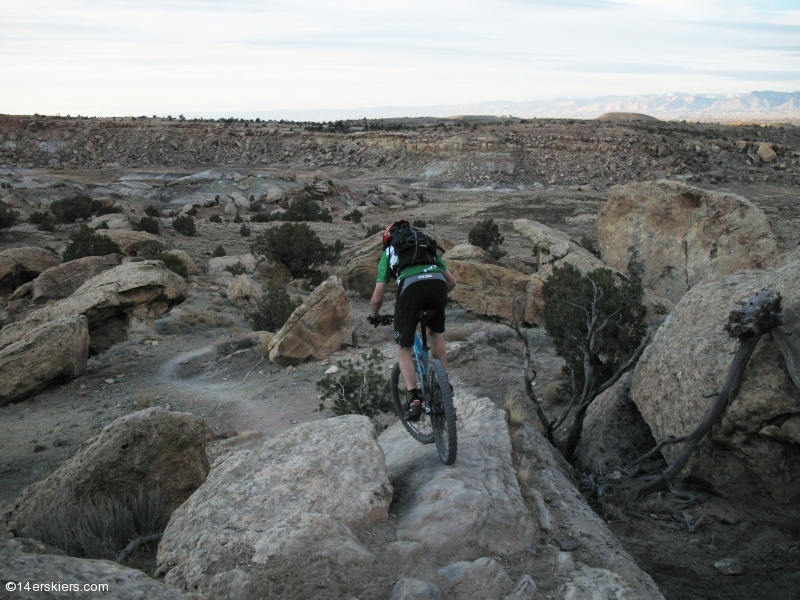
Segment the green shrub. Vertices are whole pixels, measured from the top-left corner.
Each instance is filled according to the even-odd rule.
[[[415,227],[419,228],[423,228],[427,227],[427,224],[425,220],[419,219],[417,219],[412,222],[412,226]]]
[[[109,229],[109,226],[107,222],[103,221],[93,227],[94,232],[95,231],[105,229]]]
[[[295,278],[305,277],[317,272],[317,268],[323,264],[333,262],[339,259],[335,247],[324,244],[306,223],[284,223],[279,227],[270,229],[256,237],[251,245],[251,252],[255,255],[265,256],[272,261],[280,263],[287,267]]]
[[[182,215],[173,220],[172,225],[175,230],[185,236],[194,236],[196,232],[196,227],[194,219],[188,215]]]
[[[292,301],[285,288],[277,283],[270,282],[263,299],[254,311],[250,316],[251,324],[254,331],[269,331],[276,332],[283,326],[294,311],[300,305]]]
[[[183,277],[187,277],[188,271],[187,265],[176,255],[167,253],[162,253],[154,257],[158,260],[161,260],[169,270]]]
[[[147,216],[151,217],[156,218],[160,217],[160,213],[158,209],[154,206],[150,205],[145,208],[145,212]]]
[[[50,206],[50,210],[58,221],[66,224],[75,222],[76,219],[87,219],[91,217],[94,211],[94,201],[88,196],[79,194],[70,199],[63,199],[52,202]]]
[[[226,252],[223,246],[221,244],[216,247],[212,253],[212,257],[221,257],[226,256]]]
[[[37,225],[37,230],[42,231],[51,232],[55,231],[55,227],[56,223],[55,218],[52,213],[46,212],[35,212],[31,215],[30,220],[31,224]]]
[[[251,235],[251,231],[249,227],[245,224],[247,223],[242,223],[242,224],[239,231],[240,235],[244,237],[248,237]]]
[[[327,375],[316,383],[323,400],[333,399],[332,411],[337,416],[356,414],[372,417],[381,412],[392,412],[393,406],[390,394],[390,386],[388,378],[384,374],[385,368],[382,364],[385,358],[380,351],[374,348],[370,354],[362,353],[360,359],[340,361],[337,364],[340,370],[336,375]],[[324,402],[320,404],[320,410],[325,409]]]
[[[354,223],[360,223],[363,217],[363,213],[361,213],[357,208],[350,213],[343,217],[343,220],[351,221]]]
[[[233,220],[233,222],[237,224],[242,223],[243,223],[243,219],[237,214]]]
[[[64,261],[68,261],[87,256],[102,256],[114,253],[121,253],[121,249],[117,244],[107,237],[97,233],[87,226],[82,224],[77,232],[70,235],[70,242],[63,252],[62,256]]]
[[[370,237],[384,230],[383,226],[379,224],[375,224],[368,227],[365,235],[365,239]]]
[[[18,217],[18,213],[9,207],[4,203],[0,202],[0,229],[11,227],[15,224]]]
[[[146,216],[140,219],[138,223],[134,226],[134,230],[138,231],[142,231],[156,235],[158,235],[160,227],[158,219],[153,217]]]
[[[150,260],[160,260],[159,256],[166,251],[166,247],[161,242],[154,240],[148,240],[146,241],[138,242],[132,246],[132,251],[133,255]]]
[[[193,206],[193,207],[188,210],[185,214],[186,214],[193,217],[197,215],[197,208]]]
[[[241,275],[247,273],[246,267],[239,261],[228,267],[225,269],[229,272],[234,276]]]
[[[286,212],[279,216],[281,221],[300,222],[312,222],[316,221],[325,222],[332,222],[332,216],[322,210],[317,202],[311,197],[307,195],[301,195],[296,198],[288,208]]]
[[[266,223],[270,222],[270,215],[263,213],[257,213],[259,214],[252,215],[250,221],[254,223]]]
[[[479,222],[471,229],[468,235],[468,240],[470,244],[480,247],[490,253],[496,259],[503,257],[506,253],[500,250],[499,247],[504,241],[504,237],[500,235],[499,230],[493,219],[488,219]]]
[[[210,222],[218,223],[222,223],[222,219],[220,215],[218,214],[214,214],[209,218]]]
[[[85,194],[80,194],[68,199],[57,200],[51,203],[50,210],[59,222],[67,224],[72,223],[79,219],[83,220],[88,219],[94,215],[101,216],[106,214],[119,213],[121,209],[108,205],[102,201],[93,199]]]

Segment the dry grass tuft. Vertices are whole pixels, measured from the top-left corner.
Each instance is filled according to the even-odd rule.
[[[523,424],[525,420],[525,411],[519,399],[509,388],[506,395],[503,407],[508,414],[509,422],[512,425],[518,426]]]
[[[158,488],[149,490],[140,489],[137,493],[100,495],[78,497],[72,492],[66,492],[57,497],[49,509],[27,524],[19,534],[25,537],[37,539],[49,546],[60,549],[68,555],[82,558],[113,559],[132,540],[163,532],[170,518],[170,513],[164,496]]]
[[[156,402],[156,397],[152,394],[144,392],[133,395],[133,399],[134,403],[141,409],[149,408],[155,406]]]

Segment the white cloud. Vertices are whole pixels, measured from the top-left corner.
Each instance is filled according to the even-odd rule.
[[[0,112],[118,115],[197,113],[218,116],[233,111],[431,104],[686,91],[714,93],[770,89],[790,91],[800,88],[796,51],[800,22],[799,2],[789,0],[674,2],[569,0],[423,1],[324,1],[176,0],[164,2],[3,0],[0,13]]]

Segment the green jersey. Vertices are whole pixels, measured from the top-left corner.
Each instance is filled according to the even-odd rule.
[[[410,265],[404,268],[401,272],[397,274],[397,281],[399,282],[408,277],[424,273],[442,273],[447,270],[447,266],[439,254],[440,253],[436,253],[436,264],[426,264]],[[391,280],[390,254],[391,246],[384,253],[379,261],[376,281],[387,283]]]

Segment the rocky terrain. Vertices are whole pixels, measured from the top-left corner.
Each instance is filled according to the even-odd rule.
[[[733,342],[722,332],[726,315],[760,286],[780,286],[788,337],[799,337],[800,136],[793,126],[761,127],[643,121],[634,116],[598,120],[426,119],[329,124],[24,117],[0,116],[0,202],[17,217],[0,235],[0,502],[5,504],[2,582],[37,579],[128,582],[117,597],[434,598],[795,598],[800,581],[799,447],[800,393],[774,339],[761,340],[740,392],[674,491],[635,501],[620,469],[663,436],[681,433],[695,423],[728,364]],[[389,331],[365,323],[380,242],[366,230],[399,218],[425,221],[459,282],[448,308],[448,345],[458,413],[459,459],[445,468],[432,448],[413,441],[391,415],[337,417],[321,406],[316,382],[338,363],[377,348],[387,375],[395,359]],[[542,289],[554,269],[566,262],[586,271],[608,264],[618,278],[641,275],[654,339],[636,370],[595,402],[575,465],[567,465],[542,436],[522,384],[522,345],[505,325],[515,301],[518,319],[530,326],[537,391],[552,403],[563,365],[542,325]],[[171,517],[158,548],[146,545],[116,563],[72,558],[30,539],[43,531],[35,516],[76,496],[157,488],[164,492]],[[302,193],[312,196],[333,221],[309,223],[324,243],[345,243],[339,264],[326,265],[319,288],[250,252],[255,236],[277,225],[252,218],[283,211]],[[273,283],[284,286],[301,306],[278,333],[253,332],[246,315]],[[116,212],[43,230],[33,222],[56,202],[82,195]],[[99,225],[122,253],[67,261],[61,255],[81,225]],[[506,255],[498,260],[465,242],[473,224],[488,217],[499,223]],[[147,241],[157,241],[187,268],[185,278],[138,253]],[[196,235],[184,236],[171,225],[176,215],[194,215]],[[158,213],[158,234],[136,230],[147,208]],[[580,243],[584,237],[600,246],[602,261]]]

